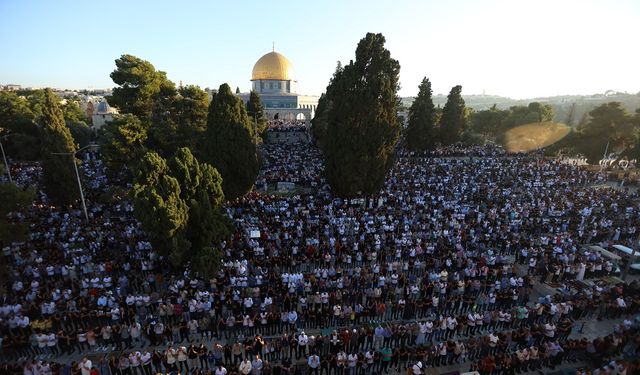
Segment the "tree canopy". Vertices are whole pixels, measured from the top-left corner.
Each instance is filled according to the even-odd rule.
[[[184,266],[191,261],[193,268],[202,275],[211,276],[218,266],[219,253],[214,246],[231,235],[230,222],[222,215],[221,208],[224,198],[221,185],[222,179],[217,170],[207,164],[199,163],[188,148],[180,148],[168,162],[155,152],[147,152],[136,170],[135,183],[133,188],[134,212],[151,238],[155,248],[159,249],[160,253],[168,258],[172,265],[178,267]]]
[[[436,111],[432,99],[432,91],[430,81],[425,76],[419,86],[419,91],[417,96],[409,109],[409,119],[406,131],[406,142],[409,149],[415,151],[425,151],[429,149],[433,146],[435,135],[435,129]]]
[[[253,133],[251,123],[242,100],[232,93],[230,87],[226,84],[222,84],[217,93],[214,93],[209,107],[207,122],[207,127],[199,147],[199,153],[203,160],[215,167],[221,173],[223,180],[222,185],[225,197],[229,199],[234,199],[248,192],[254,184],[259,168],[259,163],[256,146],[253,140]]]
[[[397,118],[397,113],[400,65],[385,47],[385,37],[381,34],[368,33],[358,44],[356,51],[356,60],[351,62],[343,68],[339,66],[330,83],[318,111],[319,121],[314,122],[314,126],[320,125],[319,134],[324,131],[322,122],[326,117],[326,136],[322,135],[325,139],[320,142],[326,159],[325,173],[332,188],[338,195],[351,196],[361,193],[372,194],[382,186],[386,174],[392,164],[394,149],[399,136],[400,128]]]
[[[552,121],[554,117],[554,113],[553,108],[549,105],[536,102],[532,102],[525,106],[514,106],[510,107],[505,118],[502,123],[505,131],[516,126],[526,124],[538,122],[540,123],[545,122]]]
[[[186,227],[188,218],[188,206],[181,197],[181,187],[177,179],[171,175],[166,161],[155,152],[147,152],[139,163],[132,192],[135,216],[142,223],[142,227],[149,236],[155,248],[165,255],[175,264],[181,263],[183,247],[179,246],[177,239],[178,232]]]
[[[28,233],[28,225],[21,223],[10,222],[7,216],[10,212],[27,209],[33,201],[35,197],[35,191],[34,187],[21,188],[12,183],[2,183],[0,186],[0,242],[9,243],[13,241],[23,241]],[[4,167],[0,167],[0,173],[6,173]]]
[[[247,103],[247,112],[249,116],[252,121],[257,121],[257,125],[256,127],[258,135],[263,138],[265,137],[268,123],[264,112],[264,108],[258,93],[252,90],[250,93],[249,99]]]
[[[178,97],[174,104],[173,109],[174,118],[177,123],[177,132],[176,136],[180,147],[188,147],[194,151],[197,146],[197,141],[203,134],[206,129],[209,101],[208,94],[198,86],[192,85],[187,85],[178,89]]]
[[[462,86],[458,85],[452,88],[447,98],[447,101],[442,111],[442,116],[440,120],[440,132],[439,140],[445,145],[453,144],[461,140],[462,134],[467,129],[467,113],[464,100],[461,95]]]
[[[44,190],[53,202],[60,205],[69,205],[79,197],[78,190],[74,188],[76,177],[73,163],[77,162],[74,154],[76,150],[71,133],[66,125],[58,103],[60,99],[48,88],[45,92],[45,104],[43,109],[42,126],[42,159]],[[70,155],[53,155],[53,153],[67,153]]]
[[[110,75],[115,84],[119,86],[113,89],[112,95],[107,98],[110,105],[114,106],[122,113],[129,113],[135,115],[143,121],[149,120],[152,114],[154,107],[154,100],[159,95],[166,95],[171,92],[171,86],[175,91],[175,85],[168,80],[165,72],[160,71],[156,71],[155,67],[149,62],[132,55],[126,54],[115,60],[116,68]]]
[[[129,114],[128,115],[120,116],[113,121],[106,124],[99,130],[100,151],[108,171],[112,176],[116,176],[122,173],[127,173],[146,152],[145,143],[147,139],[147,129],[136,116]]]
[[[609,151],[622,152],[634,146],[639,142],[640,128],[634,121],[633,117],[622,107],[620,102],[611,102],[598,106],[589,112],[590,119],[587,125],[579,129],[582,136],[591,145],[590,148],[595,149],[594,154],[597,152],[602,153],[608,143],[610,144]]]

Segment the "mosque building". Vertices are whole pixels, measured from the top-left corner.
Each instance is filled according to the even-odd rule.
[[[305,121],[309,126],[309,121],[314,117],[319,98],[318,96],[309,96],[297,94],[297,81],[293,66],[287,58],[274,50],[261,57],[254,65],[251,78],[252,90],[259,94],[265,111],[265,116],[269,119],[278,119],[288,121],[298,120]],[[249,93],[242,93],[238,95],[247,103],[249,99]]]

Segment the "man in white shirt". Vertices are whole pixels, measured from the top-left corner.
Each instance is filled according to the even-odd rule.
[[[92,363],[87,357],[83,357],[83,358],[80,363],[81,374],[84,375],[90,375],[92,367]]]
[[[130,335],[133,343],[134,342],[139,342],[141,343],[141,347],[145,345],[144,344],[141,339],[141,327],[140,323],[136,321],[136,322],[132,323],[130,327]]]
[[[218,365],[215,370],[215,375],[225,375],[227,374],[227,370],[224,366],[220,365]]]
[[[347,363],[350,375],[351,374],[355,374],[355,369],[357,365],[358,359],[358,355],[355,353],[350,353],[347,357]]]
[[[545,323],[543,327],[544,331],[544,334],[548,340],[554,339],[556,327],[553,323],[548,323],[550,322],[546,323]]]
[[[373,370],[374,358],[374,353],[372,350],[368,350],[364,355],[365,359],[364,364],[364,372],[365,374],[369,374]]]
[[[167,366],[170,370],[176,371],[177,370],[176,361],[176,350],[170,345],[165,352],[165,354]]]
[[[177,350],[177,361],[179,368],[179,369],[185,373],[189,373],[189,368],[187,362],[188,356],[188,352],[185,346],[180,346]]]
[[[137,374],[139,368],[141,364],[141,354],[142,353],[138,352],[133,353],[133,352],[129,354],[129,357],[130,367],[133,374]]]
[[[152,369],[151,365],[152,359],[152,355],[149,351],[145,351],[145,352],[141,354],[140,359],[144,373],[147,374],[152,374]]]
[[[251,361],[247,358],[246,359],[242,361],[239,365],[239,368],[238,368],[241,374],[246,375],[250,374],[252,370],[252,365]]]
[[[414,365],[412,367],[412,374],[415,375],[421,375],[422,373],[422,369],[423,365],[421,361],[419,361]]]
[[[306,349],[309,341],[308,337],[304,331],[302,331],[300,335],[298,337],[298,345],[299,345],[298,350],[298,354],[297,356],[299,360],[301,356],[306,356]]]

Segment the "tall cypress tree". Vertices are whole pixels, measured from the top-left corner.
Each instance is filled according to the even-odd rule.
[[[440,124],[440,139],[443,144],[448,145],[458,142],[461,138],[462,134],[467,128],[467,119],[465,103],[461,95],[462,86],[458,85],[452,88],[447,98],[447,101],[443,109]]]
[[[250,93],[249,99],[247,103],[247,112],[252,122],[258,122],[253,124],[257,131],[258,135],[263,136],[266,130],[267,126],[267,120],[265,116],[263,104],[258,93],[252,90]]]
[[[182,265],[184,253],[190,248],[190,243],[180,242],[178,234],[185,228],[188,220],[188,206],[181,196],[181,187],[179,181],[171,175],[166,160],[154,152],[147,152],[139,162],[132,190],[135,217],[142,223],[142,227],[149,236],[155,248],[168,258],[174,266]]]
[[[129,114],[125,114],[106,124],[98,130],[101,154],[107,168],[107,172],[114,177],[124,173],[129,176],[135,164],[138,162],[147,151],[145,144],[147,140],[147,128],[136,116]]]
[[[254,184],[259,168],[259,162],[255,144],[253,140],[253,133],[251,123],[242,100],[233,94],[227,83],[221,85],[217,93],[213,95],[209,108],[207,123],[207,128],[200,146],[200,154],[205,162],[209,163],[219,171],[223,179],[222,183],[224,194],[227,199],[234,199],[248,192]]]
[[[59,99],[49,88],[44,91],[45,96],[42,120],[42,160],[44,189],[50,199],[55,203],[61,205],[69,205],[80,196],[76,184],[76,177],[74,168],[76,147],[69,129],[65,124],[64,118],[58,103]],[[51,153],[70,153],[70,155],[55,155]]]
[[[407,146],[410,150],[417,151],[425,151],[432,147],[433,142],[435,123],[435,107],[432,100],[432,91],[430,81],[425,76],[420,84],[418,94],[411,106],[409,112],[409,121],[406,133]]]
[[[216,169],[205,163],[199,163],[188,148],[184,147],[177,150],[176,154],[168,162],[171,173],[180,183],[180,194],[183,201],[188,205],[189,211],[188,219],[185,229],[178,234],[183,239],[182,243],[191,245],[187,256],[182,256],[181,264],[191,259],[194,269],[202,275],[211,276],[218,266],[215,262],[211,263],[211,252],[220,253],[214,246],[231,235],[231,226],[228,220],[222,213],[221,209],[224,199],[221,183],[222,178]],[[202,256],[209,260],[201,260]]]
[[[384,46],[385,39],[382,34],[368,33],[359,43],[356,50],[356,60],[352,61],[334,76],[327,89],[332,105],[328,106],[326,141],[322,142],[326,159],[326,177],[335,193],[345,196],[352,196],[359,193],[370,194],[375,192],[382,186],[386,174],[392,165],[394,148],[398,139],[400,128],[397,117],[397,112],[399,83],[398,79],[400,67],[398,61],[391,58],[390,53]]]
[[[312,126],[312,133],[318,146],[324,151],[326,151],[326,138],[327,134],[329,113],[331,112],[333,104],[334,92],[334,87],[338,84],[334,84],[334,82],[340,79],[343,69],[342,65],[338,61],[334,74],[331,79],[325,93],[321,95],[316,110],[314,118],[311,120]]]

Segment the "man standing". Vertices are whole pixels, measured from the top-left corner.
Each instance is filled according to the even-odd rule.
[[[419,375],[423,374],[422,369],[423,365],[421,361],[418,361],[417,363],[412,366],[412,374],[415,375]]]
[[[392,355],[392,353],[391,349],[387,346],[386,346],[381,350],[382,360],[382,367],[380,368],[380,372],[384,371],[386,375],[387,373],[388,375],[388,370]]]
[[[260,375],[263,367],[263,362],[261,358],[260,359],[260,355],[256,354],[254,357],[253,361],[251,362],[252,370],[252,375]]]
[[[246,375],[250,374],[252,370],[252,365],[251,361],[247,358],[241,362],[238,369],[241,374]]]
[[[176,363],[176,351],[170,344],[169,346],[165,352],[166,361],[168,369],[171,371],[175,371],[177,370]]]
[[[152,359],[152,355],[149,351],[145,351],[140,357],[140,360],[142,364],[142,368],[145,375],[152,375],[152,370],[151,365]]]
[[[92,363],[86,356],[81,360],[80,364],[81,374],[84,375],[90,375],[92,367]]]
[[[308,357],[308,361],[307,362],[310,369],[310,374],[318,374],[320,363],[320,358],[317,354],[313,353]]]
[[[140,372],[141,375],[143,374],[143,371],[141,367],[141,353],[139,352],[133,352],[129,354],[129,361],[132,375],[136,375]]]
[[[298,346],[299,346],[298,350],[297,359],[300,359],[300,356],[306,356],[306,350],[308,342],[308,337],[304,331],[302,331],[300,335],[298,337]]]

